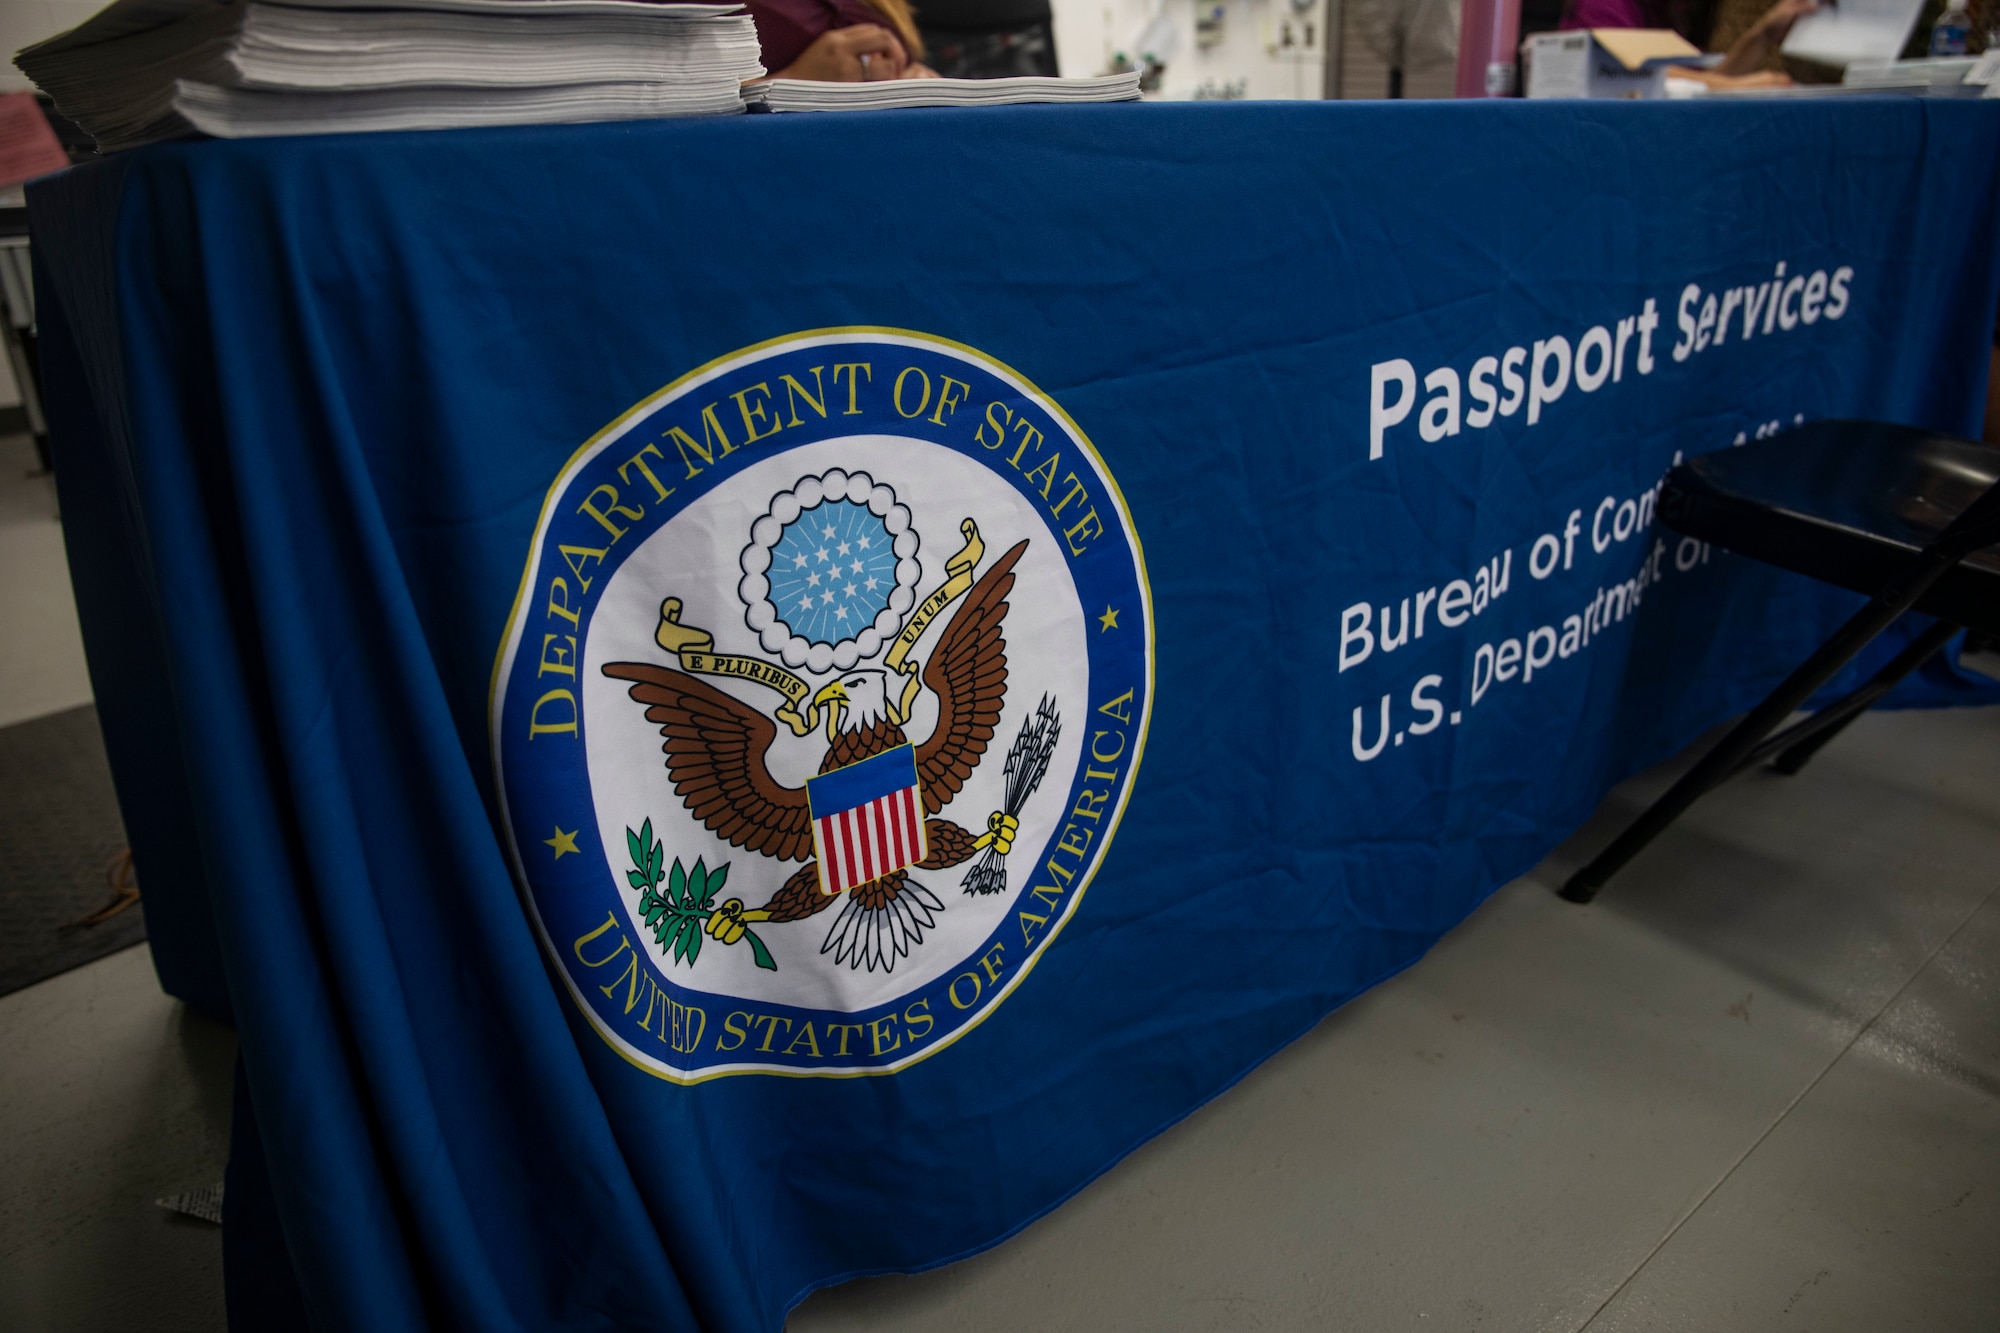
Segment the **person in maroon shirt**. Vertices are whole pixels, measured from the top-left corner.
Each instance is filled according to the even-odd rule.
[[[861,81],[936,76],[921,61],[925,48],[905,0],[746,0],[760,37],[762,65],[774,76],[822,81]]]

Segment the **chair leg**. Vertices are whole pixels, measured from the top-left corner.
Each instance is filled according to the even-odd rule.
[[[1560,896],[1576,903],[1589,903],[1608,880],[1700,796],[1735,772],[1760,743],[1871,640],[1918,601],[1926,590],[1971,552],[2000,541],[2000,483],[1994,483],[1927,543],[1907,569],[1861,608],[1815,652],[1595,859],[1570,877]],[[1914,644],[1896,659],[1899,663],[1915,649]]]
[[[1909,644],[1864,685],[1820,711],[1810,722],[1815,724],[1808,734],[1806,724],[1775,736],[1761,750],[1775,745],[1777,754],[1771,766],[1776,773],[1795,776],[1817,752],[1905,678],[1947,645],[1963,627],[1940,620]],[[1763,757],[1753,753],[1751,763]]]
[[[1902,612],[1921,590],[1907,595],[1871,600],[1732,730],[1598,856],[1568,879],[1560,896],[1574,903],[1588,903],[1611,877],[1706,792],[1734,773],[1756,746]]]

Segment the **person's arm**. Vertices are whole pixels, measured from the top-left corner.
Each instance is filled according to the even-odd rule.
[[[775,77],[821,81],[847,82],[894,79],[903,76],[908,61],[901,42],[887,29],[868,23],[827,30],[816,39],[788,66],[775,72]]]
[[[1739,38],[1719,65],[1712,68],[1715,73],[1732,76],[1746,75],[1762,69],[1767,62],[1770,51],[1782,41],[1798,18],[1819,8],[1820,0],[1777,0],[1754,25]]]

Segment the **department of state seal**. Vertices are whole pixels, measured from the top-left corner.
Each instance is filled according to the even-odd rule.
[[[1084,435],[1053,402],[1009,369],[957,343],[901,331],[845,329],[785,337],[717,360],[634,407],[577,452],[551,486],[496,667],[490,727],[515,870],[546,945],[592,1027],[639,1066],[680,1081],[727,1073],[847,1074],[894,1071],[949,1045],[1013,991],[1072,914],[1108,848],[1134,779],[1151,707],[1151,611],[1138,538],[1113,480]]]

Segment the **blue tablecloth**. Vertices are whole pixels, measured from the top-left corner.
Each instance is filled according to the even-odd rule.
[[[1146,105],[782,117],[162,146],[48,179],[31,188],[58,479],[91,666],[165,985],[236,1020],[245,1066],[231,1300],[245,1325],[294,1299],[323,1327],[773,1329],[805,1291],[850,1274],[934,1265],[1006,1237],[1358,992],[1400,969],[1583,820],[1609,785],[1759,696],[1856,600],[1652,528],[1653,486],[1672,459],[1831,415],[1973,430],[2000,283],[2000,106],[1887,98],[1832,104]],[[1901,694],[1905,703],[1992,702],[1996,692],[1940,662]],[[869,780],[807,778],[872,754]]]

